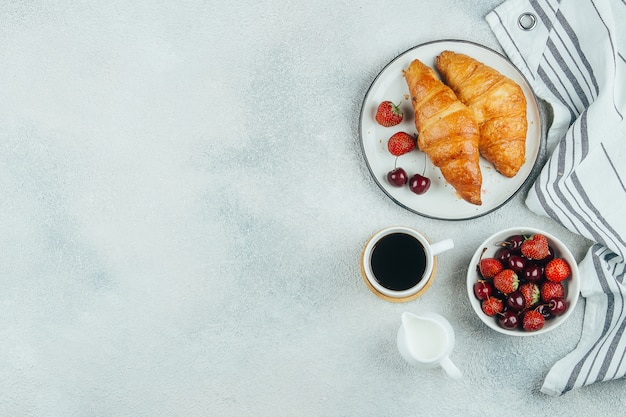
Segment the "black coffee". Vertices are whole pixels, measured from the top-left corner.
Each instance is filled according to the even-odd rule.
[[[416,238],[404,233],[394,233],[383,237],[376,243],[372,251],[371,258],[371,266],[374,275],[379,284],[388,289],[399,291],[406,290],[413,287],[421,281],[426,268],[426,256],[424,247]]]

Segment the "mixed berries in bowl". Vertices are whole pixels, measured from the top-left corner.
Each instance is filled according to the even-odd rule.
[[[467,289],[471,304],[475,312],[487,326],[502,333],[517,336],[528,336],[544,333],[557,327],[567,319],[573,310],[578,300],[580,288],[580,279],[576,261],[570,251],[559,239],[544,231],[533,228],[509,228],[494,234],[482,243],[471,260],[467,275]]]

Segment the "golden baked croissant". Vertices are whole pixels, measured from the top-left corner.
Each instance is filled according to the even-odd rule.
[[[508,177],[515,176],[525,161],[526,136],[527,132],[526,99],[520,86],[494,69],[466,55],[444,50],[436,59],[437,67],[447,85],[451,87],[459,99],[471,109],[480,128],[480,134],[479,149],[482,156],[493,164],[497,171]]]
[[[464,200],[476,205],[481,205],[481,196],[482,176],[479,165],[479,128],[467,106],[459,101],[452,90],[439,80],[434,70],[415,59],[403,73],[408,85],[415,114],[415,123],[418,133],[418,148],[427,154],[435,166],[439,167],[445,179]]]

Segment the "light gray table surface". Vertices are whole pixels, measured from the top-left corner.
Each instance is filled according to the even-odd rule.
[[[590,244],[551,220],[531,213],[523,203],[527,188],[498,210],[474,220],[455,222],[424,218],[395,205],[376,185],[365,164],[357,133],[362,100],[375,77],[392,58],[415,45],[438,39],[466,39],[501,50],[483,17],[501,1],[278,1],[28,2],[11,0],[0,3],[0,340],[0,416],[374,416],[617,415],[626,405],[623,380],[599,384],[553,399],[538,391],[550,367],[577,345],[582,325],[584,299],[567,323],[545,336],[510,338],[488,329],[472,312],[464,285],[469,260],[480,242],[497,230],[518,225],[542,228],[562,238],[580,261]],[[396,304],[375,297],[361,281],[358,262],[363,244],[379,228],[397,224],[415,227],[434,239],[454,237],[455,250],[440,256],[436,279],[429,291],[413,302]],[[458,341],[451,357],[465,375],[459,382],[447,378],[440,369],[423,371],[409,367],[396,351],[395,338],[402,312],[435,311],[450,319]]]

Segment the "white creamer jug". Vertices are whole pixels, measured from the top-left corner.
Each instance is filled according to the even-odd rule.
[[[397,337],[397,343],[400,354],[408,363],[418,368],[427,369],[441,366],[452,379],[459,379],[463,376],[460,371],[449,358],[455,343],[455,336],[453,328],[443,316],[430,312],[417,315],[406,312],[401,315],[402,322]]]

